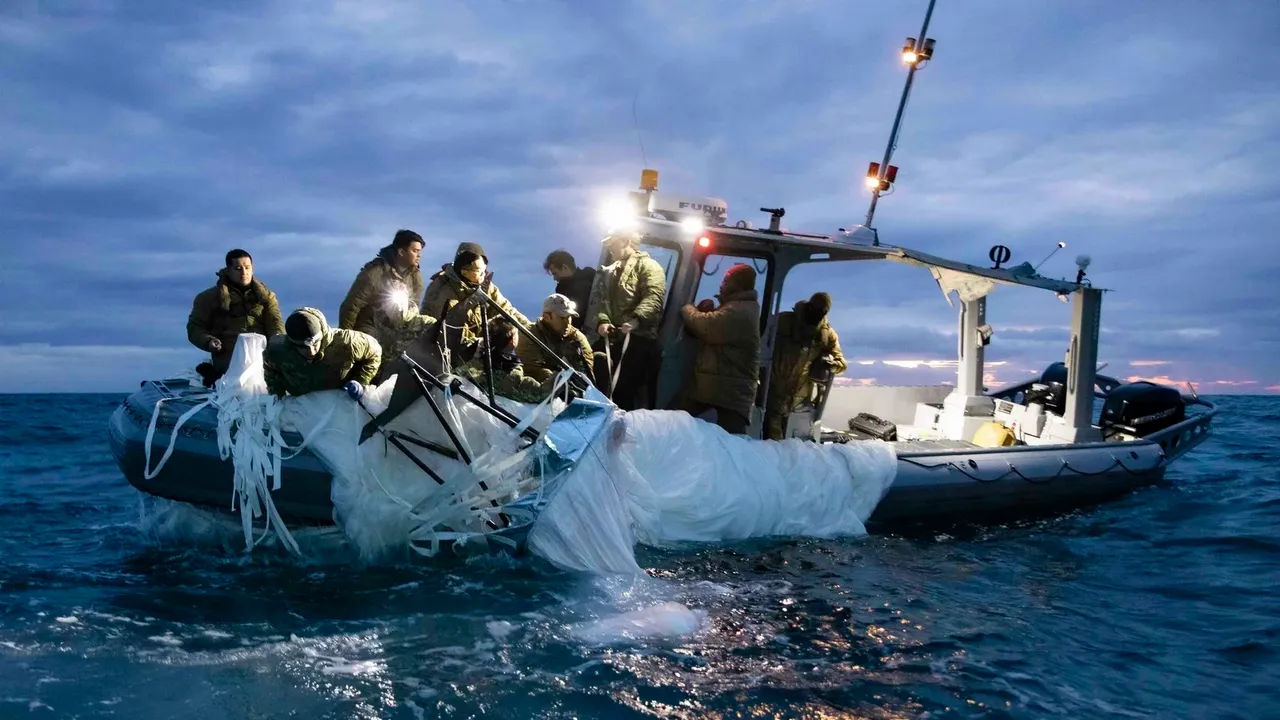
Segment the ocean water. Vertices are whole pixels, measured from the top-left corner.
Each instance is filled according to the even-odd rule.
[[[549,717],[1094,718],[1280,718],[1280,538],[1280,398],[1223,397],[1214,437],[1172,467],[1168,483],[1089,510],[1018,526],[977,527],[911,537],[877,536],[836,541],[771,540],[638,553],[648,577],[629,582],[559,572],[536,560],[496,558],[417,567],[366,568],[330,563],[302,564],[271,553],[246,557],[216,548],[158,543],[139,528],[139,495],[125,483],[107,450],[105,424],[120,396],[0,396],[0,717],[249,718]]]

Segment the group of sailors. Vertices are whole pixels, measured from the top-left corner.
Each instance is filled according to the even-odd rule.
[[[543,300],[541,316],[531,321],[506,299],[496,284],[483,246],[469,241],[458,245],[454,258],[425,282],[419,266],[425,242],[417,232],[402,229],[358,273],[339,308],[337,329],[314,307],[302,307],[283,318],[276,295],[255,276],[252,256],[239,248],[227,253],[216,284],[195,297],[187,326],[189,342],[211,355],[197,370],[208,385],[227,372],[238,335],[253,332],[267,337],[263,369],[268,391],[280,397],[341,388],[357,400],[369,384],[378,384],[405,367],[398,358],[428,337],[450,347],[448,368],[498,395],[529,404],[547,399],[566,364],[577,378],[603,389],[622,410],[653,408],[661,355],[657,341],[667,292],[664,269],[640,247],[640,235],[630,230],[613,231],[602,242],[612,261],[598,269],[578,267],[573,255],[561,249],[547,255],[543,268],[556,282],[555,291]],[[726,270],[717,298],[680,308],[685,329],[699,341],[692,375],[677,405],[695,416],[714,409],[717,423],[731,433],[745,433],[759,388],[760,308],[754,267],[740,263]],[[827,293],[817,293],[779,316],[765,426],[765,438],[781,439],[786,415],[813,396],[815,371],[843,372],[847,367],[836,334],[826,320],[831,304]],[[477,293],[485,295],[490,307],[473,300]]]

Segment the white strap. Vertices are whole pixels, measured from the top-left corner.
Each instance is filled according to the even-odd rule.
[[[625,333],[620,354],[616,367],[612,371],[609,388],[609,396],[611,399],[616,386],[620,373],[623,361],[627,351],[631,337],[631,333]],[[606,351],[608,348],[608,344],[606,340]]]
[[[175,424],[167,447],[156,467],[151,470],[151,455],[153,441],[158,419],[163,404],[171,398],[160,398],[154,407],[145,442],[145,456],[144,479],[150,480],[156,477],[172,455],[176,445],[176,438],[179,431],[188,419],[205,407],[213,403],[212,398],[194,406],[179,417]]]

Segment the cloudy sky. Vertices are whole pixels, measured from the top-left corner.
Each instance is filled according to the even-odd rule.
[[[227,248],[245,247],[286,309],[309,303],[333,314],[356,272],[402,226],[425,235],[424,270],[445,263],[460,240],[483,242],[504,292],[529,313],[550,288],[540,259],[557,246],[589,259],[598,252],[598,202],[634,187],[644,165],[659,169],[664,190],[727,198],[731,218],[767,222],[757,207],[785,206],[787,228],[823,233],[861,221],[868,199],[860,175],[882,153],[906,70],[897,56],[904,36],[917,34],[926,2],[822,0],[555,2],[551,0],[278,0],[183,3],[166,0],[6,0],[0,14],[0,391],[122,391],[197,362],[183,329],[193,295],[211,284]],[[929,35],[937,39],[936,60],[919,73],[895,161],[901,168],[897,191],[881,203],[876,222],[884,241],[980,263],[994,243],[1012,247],[1015,262],[1039,262],[1060,239],[1069,243],[1041,271],[1072,276],[1075,255],[1089,253],[1094,284],[1106,288],[1101,358],[1113,375],[1196,381],[1203,392],[1280,392],[1279,239],[1273,227],[1280,212],[1280,53],[1274,41],[1280,6],[1255,0],[1021,0],[939,0]],[[853,383],[929,383],[954,377],[936,362],[953,359],[955,315],[925,270],[867,265],[803,271],[789,282],[788,303],[818,288],[831,291]],[[991,383],[1019,379],[1063,357],[1070,308],[1037,291],[1002,287],[989,300]]]

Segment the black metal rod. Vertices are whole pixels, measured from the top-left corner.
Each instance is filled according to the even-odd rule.
[[[514,429],[520,425],[521,421],[504,409],[497,405],[489,406],[479,399],[473,396],[461,387],[460,381],[456,380],[450,386],[450,390],[484,410]],[[535,430],[528,427],[521,433],[524,437],[536,441],[541,435]]]
[[[548,346],[539,339],[531,334],[526,332],[523,336],[530,340],[549,356],[559,363],[562,368],[570,370],[576,374],[581,374],[576,370],[562,357],[556,353]],[[500,306],[485,293],[480,293],[480,297],[484,302],[482,308],[490,306],[519,329],[523,329],[522,324],[508,312]]]
[[[404,445],[398,437],[394,436],[387,436],[388,441],[394,445],[422,470],[439,484],[444,486],[445,482],[444,479],[426,464],[422,461]]]
[[[458,455],[466,464],[470,465],[472,460],[466,451],[463,444],[455,432],[451,424],[434,397],[430,392],[428,388],[423,387],[423,394],[428,403],[447,434],[457,451]],[[411,372],[417,374],[417,369],[411,367]]]
[[[434,452],[454,460],[460,459],[456,452],[448,448],[433,442],[424,440],[398,431],[390,431],[390,433],[403,441]]]
[[[447,385],[432,373],[424,368],[406,354],[402,354],[402,357],[410,367],[419,386],[425,395],[428,391],[425,384],[430,384],[442,392],[447,389],[457,393],[469,401],[485,410],[513,428],[519,424],[519,420],[513,415],[498,405],[488,406],[482,401],[477,399],[461,389],[460,382],[456,380],[451,384]]]
[[[443,392],[447,388],[514,429],[519,426],[520,420],[496,404],[490,405],[461,388],[460,381],[455,380],[449,387],[420,365],[406,354],[401,355],[412,371],[415,379],[424,394],[429,392],[425,385],[429,383]],[[531,428],[526,428],[521,434],[534,442],[540,437],[539,433]]]
[[[419,382],[422,387],[424,396],[427,400],[451,439],[457,448],[458,452],[466,463],[470,465],[471,461],[460,441],[454,433],[450,424],[436,402],[434,398],[419,377]],[[489,489],[486,483],[482,480],[478,480],[479,487],[484,491],[488,491]],[[499,505],[496,499],[490,499],[491,506],[498,507]],[[416,368],[411,367],[411,371],[417,376],[418,372]]]
[[[484,302],[481,306],[482,324],[482,329],[484,341],[484,362],[486,374],[486,387],[489,404],[495,405],[494,386],[491,342],[488,323],[489,321],[488,304]],[[482,286],[477,292],[481,292],[481,297],[488,301],[487,293]]]

